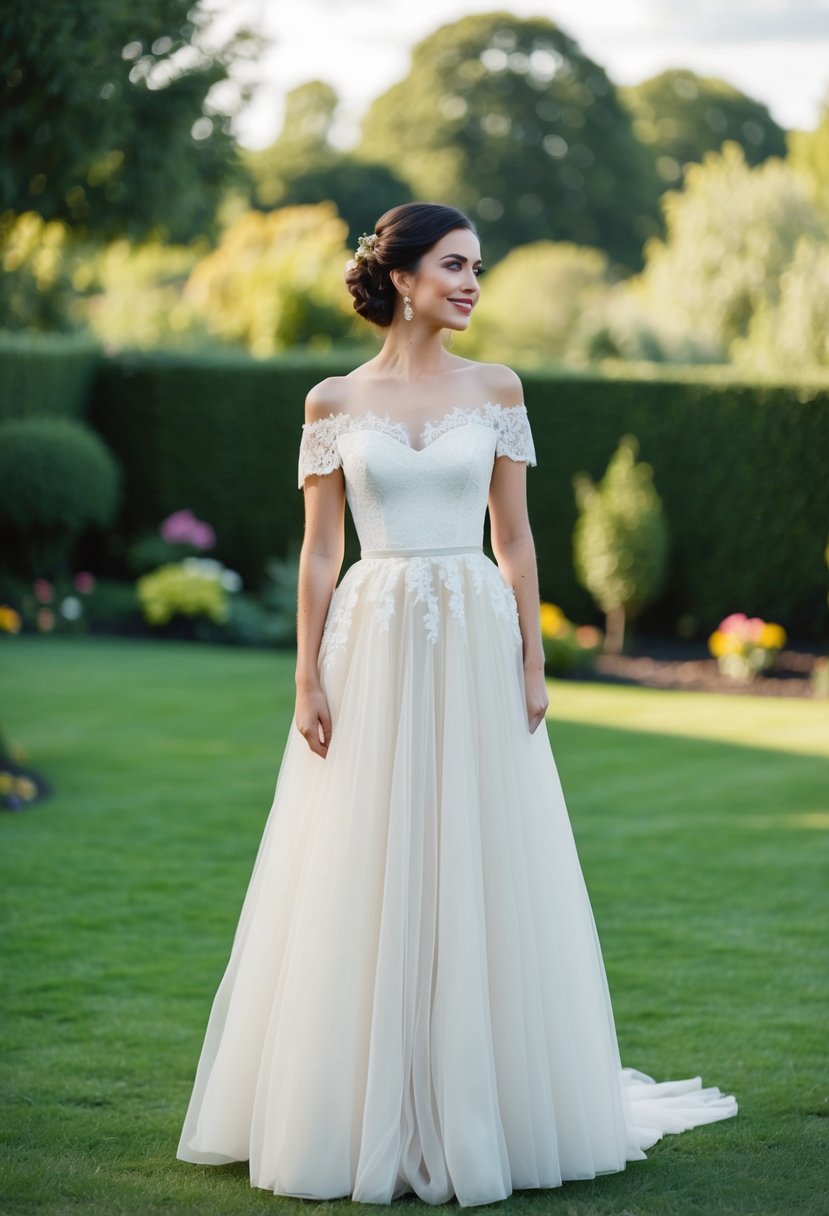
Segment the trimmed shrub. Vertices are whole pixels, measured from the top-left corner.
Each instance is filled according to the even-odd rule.
[[[78,335],[15,333],[0,330],[0,420],[46,414],[81,418],[86,412],[97,366],[101,358],[100,347],[87,337]]]
[[[68,567],[75,541],[88,526],[105,527],[112,522],[118,505],[119,469],[115,459],[99,437],[82,422],[45,416],[10,420],[0,424],[0,526],[4,534],[4,557],[10,568],[20,573],[46,575],[63,572]]]

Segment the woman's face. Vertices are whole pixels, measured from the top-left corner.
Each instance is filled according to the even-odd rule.
[[[414,313],[413,323],[419,322],[462,332],[468,328],[470,316],[480,294],[478,275],[481,265],[480,245],[477,237],[469,229],[459,228],[446,233],[421,259],[417,271],[406,275],[408,290],[402,285],[403,293],[410,296]],[[402,301],[397,314],[402,314]]]

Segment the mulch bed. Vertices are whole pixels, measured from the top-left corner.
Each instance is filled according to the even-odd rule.
[[[777,653],[773,667],[749,680],[736,680],[721,674],[716,661],[708,652],[705,644],[640,636],[631,640],[624,655],[598,655],[594,669],[576,672],[559,678],[643,686],[654,688],[718,692],[741,695],[815,698],[815,692],[811,677],[817,661],[825,653],[818,650],[783,650]]]

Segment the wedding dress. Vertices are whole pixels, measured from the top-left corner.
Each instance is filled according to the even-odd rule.
[[[347,498],[361,544],[361,558],[346,571],[332,595],[320,647],[319,670],[333,720],[328,757],[317,757],[292,727],[225,974],[215,996],[177,1155],[190,1163],[249,1161],[251,1185],[287,1195],[383,1204],[412,1190],[426,1202],[470,1206],[504,1199],[513,1189],[549,1187],[625,1168],[663,1135],[735,1115],[736,1100],[693,1079],[660,1083],[621,1064],[600,946],[546,729],[528,730],[524,698],[521,638],[513,590],[481,547],[492,464],[499,457],[536,464],[526,408],[489,403],[473,409],[456,408],[423,428],[417,447],[402,424],[378,413],[335,414],[303,426],[298,479],[343,468]]]

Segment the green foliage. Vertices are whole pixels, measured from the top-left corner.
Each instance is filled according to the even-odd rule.
[[[43,330],[54,331],[70,328],[69,311],[72,297],[71,266],[68,251],[70,233],[66,225],[59,221],[46,222],[34,211],[19,215],[10,212],[0,213],[0,325],[9,330]]]
[[[476,307],[474,327],[452,346],[459,352],[493,361],[518,362],[524,367],[584,356],[584,332],[595,313],[594,327],[604,313],[609,281],[607,259],[601,251],[565,243],[537,242],[513,249],[486,277],[480,301]]]
[[[547,18],[522,20],[500,11],[470,16],[442,27],[414,47],[410,74],[373,102],[364,120],[360,156],[404,171],[417,198],[448,200],[465,209],[479,225],[487,258],[495,261],[516,245],[542,240],[570,241],[599,247],[629,267],[640,265],[643,240],[658,230],[658,184],[649,151],[635,138],[630,117],[603,69],[583,54],[576,42]]]
[[[793,131],[788,134],[787,140],[789,153],[788,158],[790,164],[803,175],[810,196],[816,205],[829,217],[829,92],[822,106],[818,123],[814,131]]]
[[[140,577],[136,584],[136,591],[145,619],[153,626],[165,625],[176,615],[191,617],[204,616],[216,623],[222,623],[229,617],[228,592],[221,577],[222,569],[215,563],[196,558],[187,558],[178,563],[167,564]]]
[[[88,338],[77,335],[22,333],[10,333],[0,330],[0,420],[31,415],[51,414],[79,417],[86,412],[91,386],[101,354],[99,346]]]
[[[737,364],[745,364],[759,371],[778,373],[793,367],[829,368],[829,243],[804,235],[797,243],[792,260],[781,275],[776,299],[761,300],[753,313],[746,338],[734,341],[731,350],[732,357]]]
[[[667,229],[666,239],[651,241],[646,250],[646,268],[628,287],[629,304],[657,336],[666,357],[687,357],[691,346],[700,362],[727,358],[733,343],[747,335],[757,310],[777,305],[782,276],[793,260],[798,241],[805,235],[824,241],[829,233],[817,207],[809,200],[801,175],[785,162],[773,157],[754,169],[747,165],[741,147],[727,142],[720,153],[707,153],[702,165],[689,166],[683,191],[670,191],[663,199]]]
[[[785,131],[772,119],[767,107],[721,79],[700,76],[688,69],[669,69],[636,85],[619,90],[621,97],[633,115],[635,133],[654,153],[658,175],[668,184],[678,183],[687,162],[701,162],[706,152],[718,150],[726,140],[739,143],[748,164],[755,165],[769,157],[786,155]]]
[[[349,229],[348,244],[353,247],[360,233],[371,230],[380,214],[411,197],[411,187],[390,165],[370,162],[340,150],[330,143],[329,136],[338,103],[337,93],[324,82],[312,81],[297,87],[287,95],[284,128],[273,145],[261,151],[243,154],[244,163],[254,182],[254,199],[262,209],[333,202]]]
[[[116,460],[100,438],[84,424],[69,418],[31,416],[0,423],[0,523],[9,543],[4,557],[11,568],[21,572],[42,575],[63,571],[67,567],[75,541],[88,526],[105,527],[113,521],[118,503],[119,471]]]
[[[636,461],[638,443],[634,435],[625,435],[620,441],[601,482],[597,485],[584,473],[575,474],[573,482],[580,513],[573,535],[574,565],[577,578],[608,617],[608,641],[611,649],[622,649],[625,621],[635,618],[646,604],[654,599],[664,584],[669,538],[661,500],[653,484],[653,471],[650,465]]]
[[[72,307],[73,318],[83,325],[108,347],[149,348],[158,346],[195,345],[209,341],[202,322],[183,298],[183,289],[189,274],[209,249],[203,241],[188,246],[166,245],[159,241],[148,241],[137,244],[123,238],[88,253],[77,262],[73,274],[73,285],[78,293]]]
[[[248,212],[225,232],[218,247],[198,263],[187,283],[183,299],[202,321],[209,332],[227,342],[238,344],[257,356],[267,356],[299,344],[330,344],[335,338],[347,336],[354,327],[354,314],[341,280],[348,255],[346,244],[347,229],[331,203],[322,203],[315,206],[284,208],[270,213]]]
[[[245,30],[223,39],[206,11],[190,0],[142,0],[141,5],[88,0],[81,6],[47,0],[29,0],[27,4],[4,5],[0,61],[6,96],[0,130],[0,211],[38,212],[47,220],[61,220],[100,235],[143,234],[159,231],[178,241],[210,229],[220,196],[235,173],[230,116],[212,103],[219,85],[228,112],[243,99],[238,82],[228,83],[229,64],[258,50],[255,40]]]
[[[727,371],[659,371],[651,367],[616,379],[597,373],[564,376],[526,369],[523,376],[540,467],[528,475],[528,493],[544,598],[558,603],[570,619],[600,624],[594,603],[573,576],[571,539],[577,516],[570,480],[579,469],[599,480],[622,433],[634,433],[654,473],[669,525],[672,547],[665,590],[640,616],[641,628],[705,637],[728,612],[740,611],[781,622],[793,637],[829,639],[824,554],[829,495],[824,453],[829,449],[829,387],[746,383]],[[185,503],[217,529],[216,556],[240,572],[249,588],[261,589],[263,566],[270,556],[285,557],[302,536],[302,496],[296,489],[296,463],[305,394],[320,379],[352,370],[357,357],[251,359],[137,354],[106,361],[102,368],[93,409],[95,423],[124,464],[126,486],[119,530],[127,539],[140,534]],[[348,522],[346,563],[359,557],[359,546]]]

